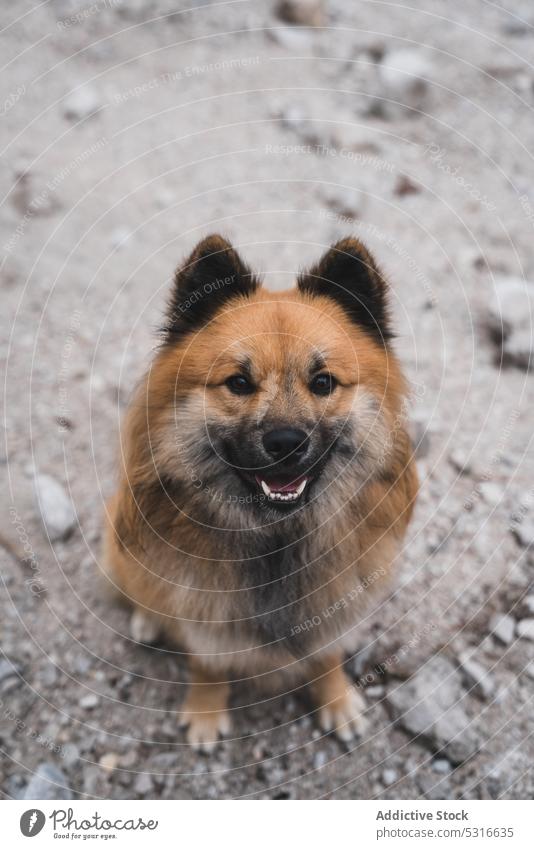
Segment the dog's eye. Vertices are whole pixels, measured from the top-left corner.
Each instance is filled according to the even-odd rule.
[[[255,390],[254,385],[245,376],[238,374],[231,376],[226,380],[226,385],[234,395],[243,395],[252,394]]]
[[[325,396],[332,393],[337,385],[337,382],[334,376],[328,373],[320,373],[315,376],[310,383],[309,386],[311,392],[317,395],[321,395]]]

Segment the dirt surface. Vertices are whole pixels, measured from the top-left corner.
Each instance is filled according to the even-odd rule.
[[[161,0],[5,3],[2,12],[1,363],[5,367],[5,443],[1,445],[0,771],[4,798],[43,795],[53,798],[533,798],[534,460],[532,442],[534,379],[524,365],[531,347],[528,281],[525,308],[517,310],[509,321],[521,324],[522,357],[502,356],[504,348],[487,328],[496,283],[533,280],[534,18],[531,0],[443,4],[437,0],[361,3],[334,0],[303,11],[321,25],[310,29],[284,21],[269,2],[242,0],[202,6]],[[148,363],[174,267],[202,235],[218,230],[231,238],[272,287],[284,288],[334,240],[354,232],[370,245],[391,280],[398,349],[412,383],[411,411],[423,486],[396,591],[362,628],[362,651],[348,668],[362,684],[369,704],[369,734],[348,748],[319,733],[307,706],[295,696],[266,700],[241,689],[234,696],[236,734],[208,758],[193,753],[176,727],[185,671],[170,647],[142,648],[128,634],[128,613],[103,594],[97,571],[103,499],[114,490],[119,422],[133,386]],[[40,495],[51,502],[60,529],[69,525],[69,499],[77,513],[66,539],[48,539],[34,491],[36,474],[45,477]],[[406,693],[436,715],[406,719]],[[471,649],[478,673],[460,668],[462,654]]]

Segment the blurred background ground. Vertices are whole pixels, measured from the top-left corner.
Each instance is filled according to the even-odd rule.
[[[534,459],[531,451],[534,380],[531,374],[533,282],[534,10],[530,0],[444,4],[435,0],[400,2],[267,2],[240,0],[211,4],[157,0],[58,0],[36,4],[24,1],[2,6],[0,286],[5,441],[1,448],[0,780],[4,798],[105,798],[531,798],[533,793],[534,599]],[[235,697],[237,735],[207,759],[191,752],[175,726],[185,672],[170,648],[142,649],[128,639],[128,614],[104,597],[96,575],[103,498],[113,491],[119,421],[133,386],[148,363],[173,269],[200,237],[213,230],[229,236],[272,287],[283,288],[332,241],[353,232],[369,243],[391,280],[398,349],[412,382],[411,413],[423,486],[395,594],[362,629],[362,652],[348,666],[366,687],[370,722],[368,737],[347,749],[316,731],[306,706],[293,697],[265,701],[238,690]]]

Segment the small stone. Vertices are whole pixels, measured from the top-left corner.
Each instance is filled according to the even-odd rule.
[[[512,532],[517,541],[522,547],[529,548],[530,546],[534,546],[534,520],[529,518],[525,518],[521,522],[517,523],[514,522],[512,526]]]
[[[385,693],[384,687],[378,685],[376,686],[372,686],[365,689],[365,695],[370,698],[378,699],[383,697]]]
[[[489,631],[495,638],[505,645],[509,645],[514,640],[515,626],[515,620],[511,617],[505,614],[495,614],[491,619],[489,623]]]
[[[128,229],[124,227],[120,227],[111,232],[111,243],[114,248],[118,248],[123,247],[126,243],[131,237],[131,233]]]
[[[80,758],[80,752],[78,748],[75,744],[71,743],[66,743],[62,748],[62,758],[64,763],[67,768],[69,768],[77,764]]]
[[[313,760],[313,767],[316,769],[321,769],[327,764],[328,760],[328,756],[326,752],[320,750],[315,753]]]
[[[423,774],[418,777],[418,784],[425,798],[431,800],[436,800],[451,799],[451,791],[448,780],[444,777],[440,779],[433,778],[432,776]]]
[[[268,35],[271,40],[290,51],[310,50],[310,38],[307,31],[287,26],[272,28],[268,31]]]
[[[478,738],[460,702],[461,696],[460,677],[456,668],[447,658],[437,654],[424,664],[410,679],[395,687],[387,694],[387,701],[399,725],[422,742],[427,742],[433,750],[443,751],[452,762],[461,763],[473,755],[478,750]]]
[[[327,206],[339,215],[348,218],[355,218],[360,217],[361,211],[361,195],[357,190],[341,187],[329,187],[322,192],[322,197]]]
[[[150,794],[154,791],[154,785],[151,774],[146,773],[140,773],[136,778],[134,785],[134,789],[135,793],[141,796],[146,796]]]
[[[26,787],[22,796],[23,800],[70,800],[72,796],[67,779],[63,772],[53,763],[44,763],[39,766]]]
[[[98,93],[94,87],[90,85],[84,85],[69,94],[63,101],[63,113],[66,118],[73,121],[79,121],[95,113],[100,109],[101,101]]]
[[[431,764],[433,771],[439,774],[447,774],[451,772],[453,768],[449,760],[445,758],[435,758]]]
[[[464,452],[458,449],[449,454],[449,460],[451,464],[460,475],[469,475],[472,470],[471,458]]]
[[[396,770],[391,768],[386,768],[382,773],[381,780],[385,787],[389,786],[395,783],[398,779],[398,774]]]
[[[496,483],[489,481],[484,481],[478,485],[478,491],[485,502],[492,506],[497,506],[502,500],[504,492],[501,486]]]
[[[275,113],[275,117],[279,118],[281,124],[284,128],[298,131],[303,129],[307,122],[306,122],[304,113],[298,105],[290,105],[281,109]]]
[[[478,695],[485,699],[490,698],[495,691],[495,685],[493,680],[485,668],[472,657],[472,653],[467,651],[460,654],[458,658],[464,683]]]
[[[526,618],[521,620],[517,623],[516,632],[518,637],[530,640],[534,640],[534,618]]]
[[[529,663],[528,663],[524,670],[524,672],[529,678],[534,679],[534,661],[533,661]]]
[[[530,613],[534,615],[534,595],[527,595],[523,600],[523,605],[526,610]]]
[[[401,174],[398,178],[393,191],[395,196],[402,197],[420,193],[421,189],[420,185],[410,179],[407,175]]]
[[[304,26],[320,27],[325,25],[325,14],[323,0],[280,0],[276,8],[276,12],[279,18],[289,23]]]
[[[91,710],[95,708],[99,703],[99,698],[95,693],[90,693],[80,699],[79,703],[80,707],[86,710]]]
[[[111,772],[117,768],[119,762],[120,756],[114,752],[110,752],[105,754],[100,758],[99,763],[102,769],[106,772]]]
[[[386,54],[382,62],[379,66],[379,77],[383,87],[385,96],[399,102],[403,106],[415,108],[419,107],[428,88],[427,78],[430,72],[430,67],[428,61],[420,52],[403,48]]]
[[[534,284],[519,277],[507,276],[496,277],[494,293],[489,305],[487,315],[487,321],[488,327],[496,343],[500,345],[504,361],[523,369],[528,369],[532,365],[534,354],[534,342],[531,325],[531,317],[534,313]]]
[[[16,676],[21,672],[20,667],[16,664],[6,659],[2,658],[0,661],[0,682]]]
[[[408,430],[417,460],[425,459],[428,455],[430,450],[430,428],[427,419],[423,417],[414,416],[410,418],[408,425]]]
[[[72,531],[77,521],[77,516],[73,504],[61,484],[49,475],[37,473],[34,478],[34,491],[37,504],[44,525],[50,540],[54,541],[65,539]]]

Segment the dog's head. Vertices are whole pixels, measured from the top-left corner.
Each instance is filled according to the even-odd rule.
[[[401,404],[403,385],[397,362],[390,349],[386,283],[368,251],[356,239],[343,240],[330,249],[313,269],[300,275],[295,289],[278,293],[265,290],[229,243],[217,235],[203,240],[176,274],[162,347],[148,378],[150,460],[160,477],[178,482],[190,495],[191,503],[232,504],[246,522],[257,522],[259,509],[272,521],[281,514],[310,508],[328,496],[331,511],[355,496],[362,485],[387,471],[392,429]]]

